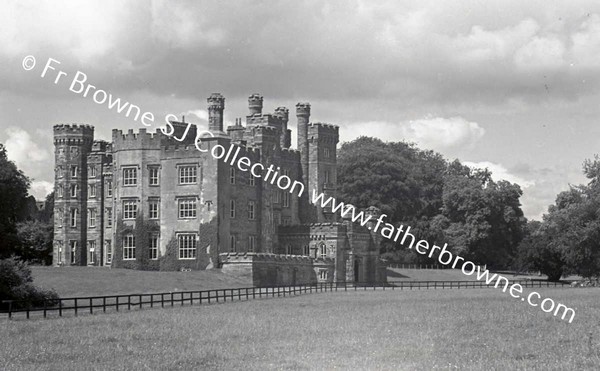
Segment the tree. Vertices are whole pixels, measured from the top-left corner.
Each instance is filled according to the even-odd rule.
[[[5,147],[0,143],[0,258],[9,256],[15,253],[18,245],[18,240],[16,230],[16,223],[26,218],[28,190],[30,183],[29,179],[16,166],[12,161],[8,160]]]
[[[17,232],[20,248],[18,252],[18,255],[27,261],[39,264],[45,264],[47,265],[52,263],[52,259],[53,225],[49,223],[45,223],[37,220],[28,220],[17,224]]]
[[[54,305],[59,296],[53,291],[49,291],[36,288],[33,284],[33,280],[30,269],[26,263],[16,258],[10,258],[6,259],[0,259],[0,309],[7,309],[9,304],[1,302],[5,300],[17,300],[18,302],[13,304],[13,308],[18,307],[32,305],[42,306],[44,303],[49,306]]]

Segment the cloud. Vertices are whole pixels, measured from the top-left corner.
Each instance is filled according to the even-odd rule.
[[[472,168],[477,168],[484,169],[486,168],[492,172],[492,177],[495,181],[504,180],[513,183],[519,184],[522,189],[528,188],[535,185],[535,181],[525,179],[519,176],[510,173],[508,169],[501,164],[484,161],[482,162],[474,162],[464,161],[463,164]]]
[[[35,181],[35,180],[31,182],[30,193],[32,195],[38,200],[44,200],[47,195],[51,193],[54,189],[54,184],[46,181]]]

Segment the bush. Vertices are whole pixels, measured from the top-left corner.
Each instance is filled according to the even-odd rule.
[[[58,303],[58,294],[52,290],[45,290],[38,288],[33,285],[33,280],[30,269],[26,263],[13,257],[0,260],[0,301],[11,300],[17,301],[11,306],[14,308],[37,307],[43,306],[45,301],[47,306],[52,306]],[[0,303],[0,310],[7,310],[9,306],[8,303]]]

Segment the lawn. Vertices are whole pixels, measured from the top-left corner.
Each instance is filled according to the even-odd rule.
[[[270,299],[189,307],[177,307],[44,320],[12,320],[0,324],[3,342],[0,346],[0,369],[61,369],[70,370],[93,369],[246,369],[254,370],[275,369],[363,369],[416,370],[449,369],[499,370],[528,369],[541,370],[560,369],[597,370],[600,366],[600,291],[591,289],[540,289],[541,293],[576,309],[576,318],[571,325],[494,289],[399,291],[367,291],[309,294],[290,298]]]
[[[222,288],[248,287],[253,285],[250,279],[223,274],[220,270],[193,271],[185,272],[168,272],[144,271],[124,269],[113,269],[102,267],[49,267],[31,266],[35,285],[48,289],[55,289],[61,297],[80,296],[92,296],[137,293],[150,293],[199,290]]]

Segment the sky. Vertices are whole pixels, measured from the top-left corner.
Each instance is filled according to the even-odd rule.
[[[68,90],[77,71],[84,73],[88,83],[116,98],[135,104],[156,116],[156,129],[167,114],[185,115],[187,121],[206,127],[206,98],[215,91],[225,95],[225,122],[230,123],[247,114],[247,97],[255,92],[264,95],[264,112],[271,112],[278,106],[290,107],[291,127],[295,129],[294,105],[301,100],[312,103],[311,121],[340,125],[341,141],[349,141],[364,134],[388,141],[412,141],[422,148],[438,151],[450,160],[457,158],[469,166],[490,168],[494,178],[518,183],[523,190],[522,205],[526,217],[539,220],[560,191],[585,182],[581,163],[600,151],[600,3],[595,1],[321,1],[41,1],[9,1],[0,2],[0,142],[6,146],[8,155],[33,180],[31,193],[41,199],[52,189],[53,167],[52,125],[64,123],[85,123],[95,126],[96,139],[110,140],[112,129],[143,128],[141,122],[98,103],[90,96]],[[33,56],[37,62],[30,71],[22,67],[25,56]],[[49,57],[54,69],[41,76]],[[55,83],[59,70],[67,73]]]

